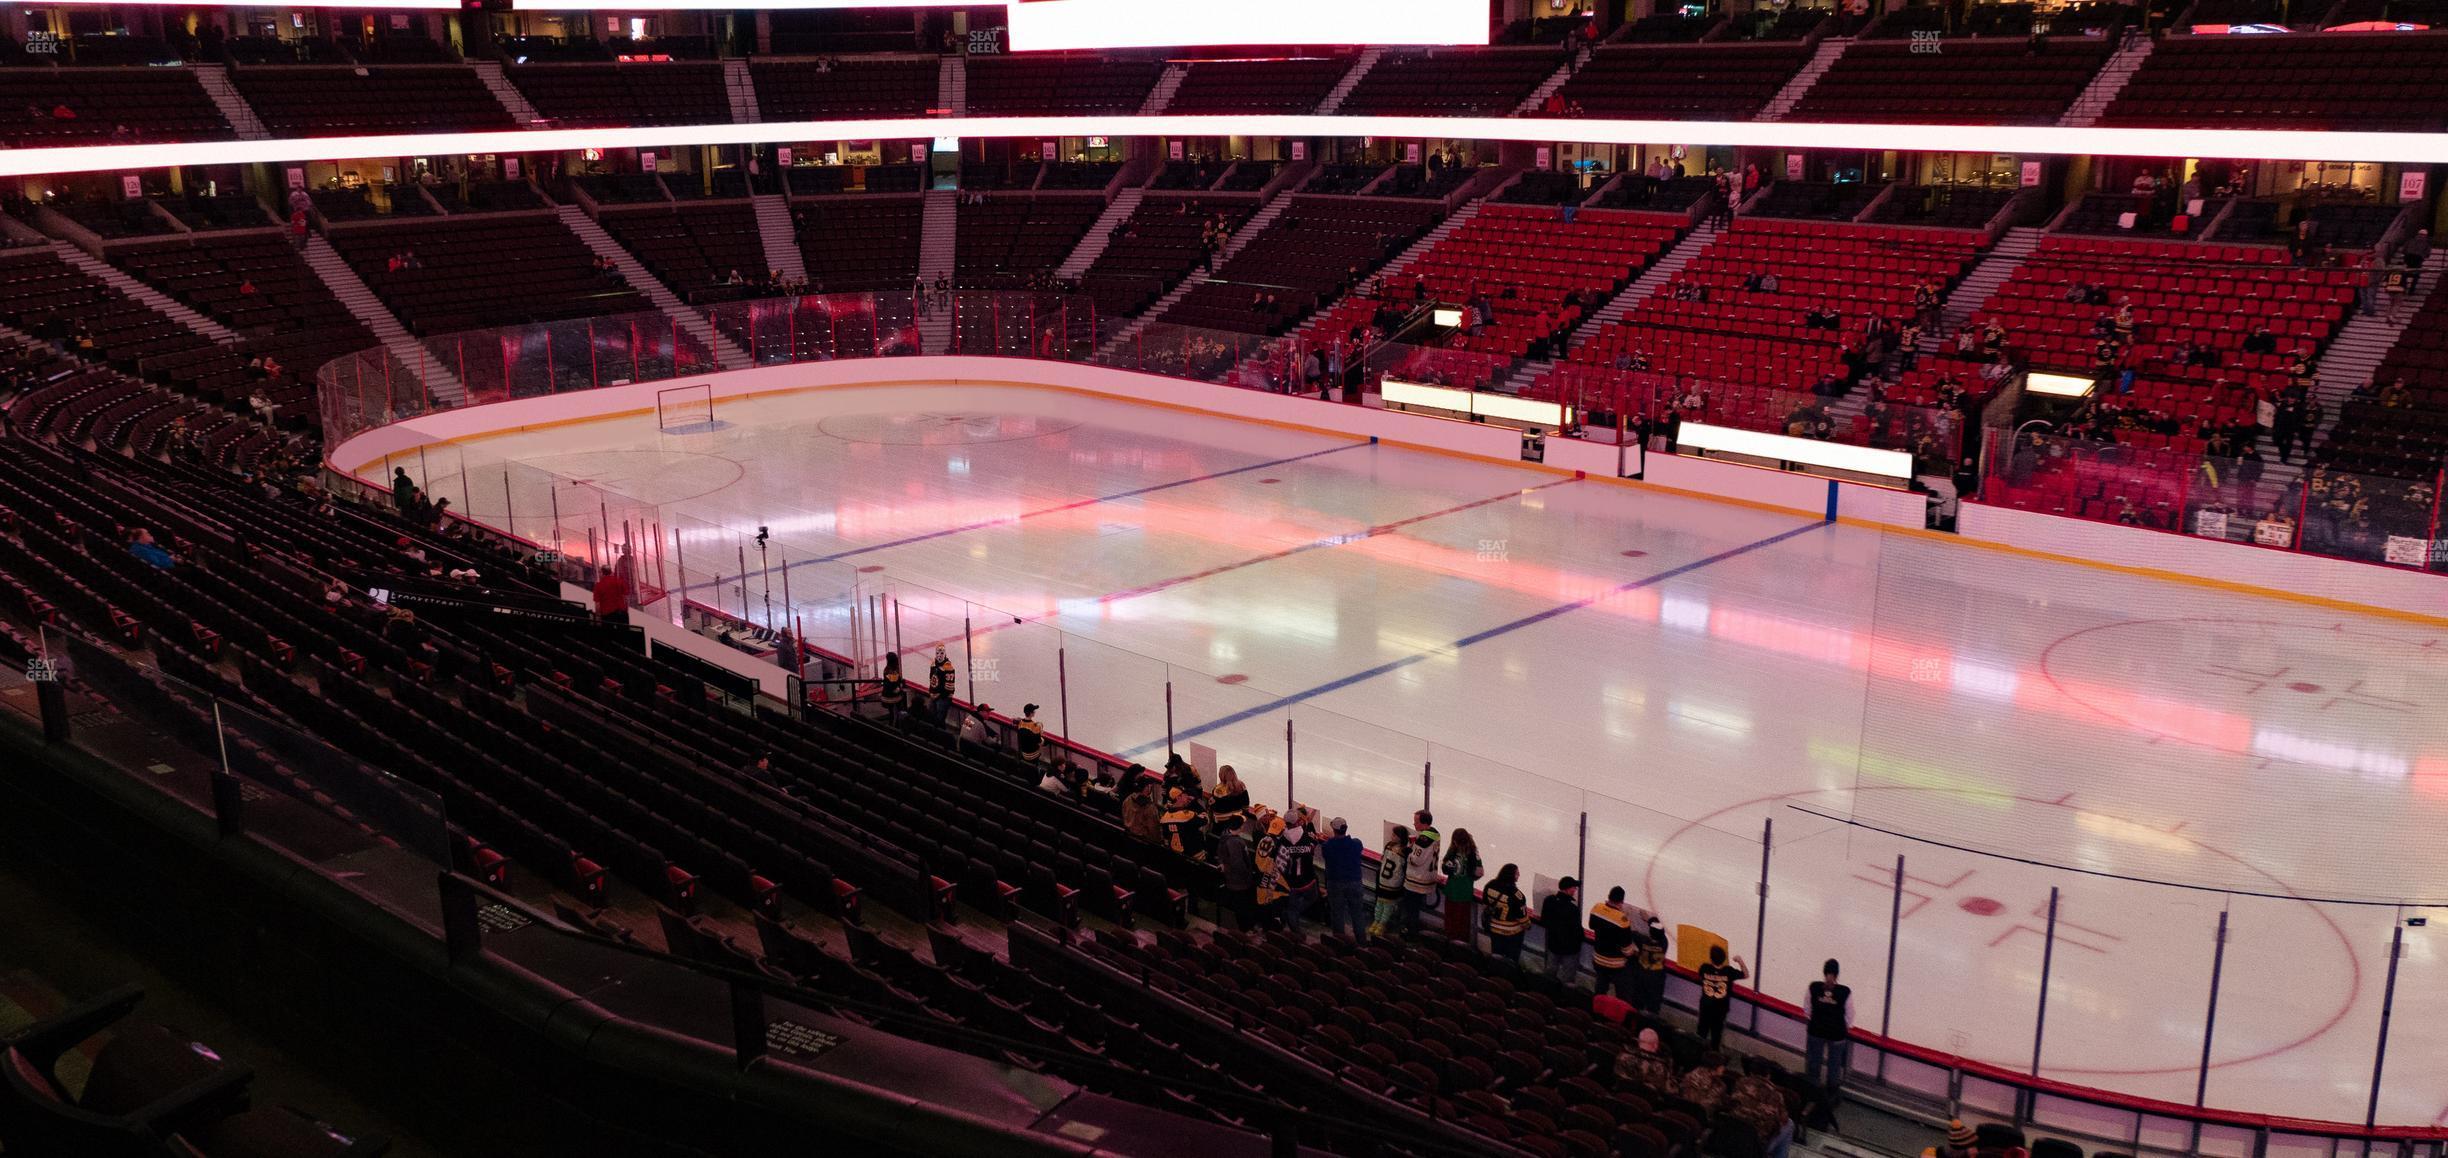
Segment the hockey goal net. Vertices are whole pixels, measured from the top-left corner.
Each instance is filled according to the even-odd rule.
[[[659,390],[656,394],[658,427],[663,432],[699,430],[711,427],[715,421],[710,384],[697,384]]]

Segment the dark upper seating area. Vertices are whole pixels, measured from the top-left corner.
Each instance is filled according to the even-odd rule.
[[[794,227],[812,289],[823,293],[909,289],[916,279],[924,227],[923,200],[913,197],[866,197],[799,203],[793,206]]]
[[[933,59],[846,60],[824,64],[806,59],[762,60],[752,61],[750,67],[760,113],[766,120],[805,120],[865,116],[918,116],[935,105],[938,93],[938,67]]]
[[[0,320],[38,337],[64,342],[73,354],[213,403],[241,409],[247,393],[263,380],[247,369],[244,358],[83,272],[45,248],[0,251]]]
[[[1378,164],[1335,164],[1324,166],[1303,188],[1303,192],[1325,194],[1356,194],[1386,173],[1390,166]]]
[[[1723,18],[1716,16],[1685,16],[1677,12],[1658,12],[1643,16],[1626,24],[1612,39],[1620,43],[1650,44],[1694,43],[1708,33]]]
[[[382,223],[332,231],[329,241],[413,334],[435,335],[492,326],[639,311],[649,308],[646,300],[615,275],[608,276],[594,269],[595,253],[553,216],[536,215],[429,220],[412,223]],[[403,268],[389,268],[392,257],[411,253],[415,259]]]
[[[0,69],[0,107],[10,111],[0,119],[0,143],[12,147],[45,147],[86,144],[229,139],[236,134],[189,70],[178,68],[148,69],[98,68]]]
[[[784,172],[789,192],[796,196],[819,196],[843,193],[917,193],[925,187],[927,176],[920,166],[903,164],[858,167],[796,165]]]
[[[1869,221],[1881,224],[1906,224],[1953,228],[1976,229],[1985,225],[2010,202],[2017,190],[1963,185],[1903,186],[1873,209]]]
[[[1261,334],[1281,333],[1331,299],[1357,286],[1367,275],[1430,228],[1443,215],[1434,203],[1401,199],[1345,199],[1297,195],[1279,216],[1217,271],[1215,279],[1192,290],[1159,318],[1164,322]],[[1272,308],[1252,298],[1275,294]]]
[[[174,217],[190,229],[200,232],[272,226],[276,224],[265,207],[251,195],[241,192],[209,196],[199,192],[183,198],[164,198],[160,204]]]
[[[1542,50],[1456,52],[1433,50],[1389,50],[1346,97],[1338,110],[1343,114],[1378,114],[1503,115],[1511,112],[1563,63],[1554,52]]]
[[[1831,221],[1851,221],[1864,211],[1881,193],[1885,186],[1854,182],[1776,181],[1745,210],[1747,215],[1780,218],[1800,218]]]
[[[290,372],[267,390],[267,398],[280,408],[282,417],[304,423],[312,418],[312,373],[329,360],[374,344],[374,337],[338,301],[287,240],[275,232],[267,231],[149,242],[114,254],[114,264],[240,334],[239,353],[272,358]]]
[[[472,181],[467,184],[463,195],[459,184],[439,183],[422,186],[422,191],[436,200],[447,213],[495,212],[542,209],[549,207],[541,195],[526,181]]]
[[[1242,112],[1312,113],[1353,64],[1349,55],[1279,60],[1198,62],[1191,65],[1164,111],[1176,114],[1218,114]]]
[[[552,127],[703,124],[728,122],[732,117],[720,63],[658,62],[623,64],[533,64],[508,66],[503,72]]]
[[[1925,42],[1866,41],[1852,44],[1788,115],[1787,120],[1945,123],[2054,124],[2083,90],[2114,48],[2106,38],[2051,38],[2036,52],[2028,41],[1954,38]]]
[[[1103,198],[1083,195],[1038,196],[1005,194],[988,196],[982,204],[959,205],[956,244],[956,278],[963,289],[1023,288],[1043,278],[1062,263],[1106,206]]]
[[[693,304],[747,297],[768,272],[760,233],[752,208],[744,202],[732,201],[606,211],[597,221],[658,278]],[[747,284],[727,285],[735,271]]]
[[[1734,44],[1663,48],[1640,45],[1603,45],[1594,51],[1590,61],[1563,86],[1558,95],[1593,116],[1632,118],[1746,120],[1760,112],[1811,56],[1799,44]]]
[[[1257,209],[1253,198],[1192,197],[1150,195],[1116,228],[1114,237],[1081,277],[1082,291],[1092,296],[1103,315],[1119,317],[1145,309],[1191,272],[1206,256],[1203,240],[1212,224],[1221,227],[1227,237]]]
[[[907,9],[824,9],[776,10],[771,16],[773,52],[789,54],[935,51],[939,45],[919,43]]]
[[[2162,41],[2108,107],[2099,122],[2105,125],[2222,127],[2244,125],[2265,129],[2436,130],[2448,122],[2448,33],[2382,33],[2305,36],[2172,36]]]
[[[1161,72],[1161,65],[1153,61],[1108,61],[1092,55],[1031,54],[1023,56],[971,57],[967,63],[967,108],[972,115],[1024,113],[1135,113],[1142,106]]]
[[[588,197],[600,204],[638,204],[666,202],[670,199],[660,178],[655,173],[627,173],[623,174],[594,174],[574,176],[570,180],[572,185],[585,192]]]
[[[2057,233],[2170,238],[2199,235],[2217,215],[2220,202],[2208,202],[2200,220],[2178,212],[2167,212],[2167,200],[2148,194],[2097,191],[2085,194],[2054,226]],[[2131,214],[2131,225],[2125,222]]]
[[[376,67],[364,69],[262,66],[233,70],[230,77],[244,98],[274,133],[299,137],[456,130],[509,130],[516,127],[510,115],[470,68],[458,67]]]

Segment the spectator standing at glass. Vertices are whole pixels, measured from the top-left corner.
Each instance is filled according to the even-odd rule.
[[[1330,823],[1332,836],[1322,843],[1323,876],[1327,895],[1329,929],[1360,945],[1367,940],[1368,900],[1363,841],[1349,834],[1347,821],[1339,817]]]
[[[1526,933],[1531,922],[1528,900],[1518,886],[1518,866],[1511,864],[1503,865],[1482,892],[1491,954],[1518,966]]]
[[[1457,829],[1452,844],[1443,860],[1445,930],[1448,938],[1467,944],[1474,944],[1473,920],[1476,898],[1483,867],[1474,839],[1467,829]]]

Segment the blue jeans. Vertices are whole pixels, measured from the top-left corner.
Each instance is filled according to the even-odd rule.
[[[1832,1098],[1841,1091],[1847,1074],[1852,1043],[1849,1039],[1825,1039],[1810,1035],[1806,1040],[1806,1080],[1812,1085],[1824,1088]]]
[[[1318,896],[1318,889],[1313,884],[1311,888],[1291,891],[1285,898],[1282,911],[1286,928],[1295,936],[1300,936],[1302,918]]]
[[[1357,942],[1365,942],[1373,901],[1367,885],[1361,881],[1356,880],[1345,882],[1330,882],[1327,886],[1328,918],[1329,930]]]

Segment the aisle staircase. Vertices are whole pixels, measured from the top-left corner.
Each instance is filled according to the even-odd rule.
[[[195,78],[221,114],[242,140],[266,140],[273,134],[234,88],[229,79],[227,66],[219,64],[198,64],[191,67]]]
[[[1141,204],[1145,195],[1144,188],[1134,187],[1122,190],[1114,197],[1055,272],[1057,279],[1065,280],[1080,277],[1108,248],[1115,232]]]
[[[2070,127],[2087,127],[2095,125],[2152,51],[2155,42],[2147,35],[2132,35],[2111,56],[2059,120],[2058,125]]]
[[[924,196],[924,221],[918,279],[931,288],[939,277],[955,278],[957,271],[958,189],[929,190]],[[929,354],[950,352],[952,343],[952,310],[937,308],[918,320],[922,349]]]
[[[1139,110],[1139,115],[1144,116],[1162,114],[1186,77],[1188,70],[1186,64],[1167,64]]]
[[[1694,229],[1618,293],[1604,302],[1567,336],[1565,350],[1594,337],[1607,326],[1622,320],[1638,302],[1648,297],[1710,244],[1720,232],[1714,224],[1705,224]],[[1525,360],[1493,388],[1502,392],[1519,394],[1564,362],[1561,358]]]
[[[1342,104],[1367,74],[1383,56],[1385,49],[1379,45],[1363,49],[1350,69],[1321,102],[1317,110],[1318,115],[1330,115],[1338,112]]]
[[[1390,278],[1396,272],[1418,260],[1477,216],[1489,202],[1490,198],[1481,198],[1466,203],[1364,279],[1364,283],[1371,278],[1382,276]],[[1353,295],[1347,294],[1321,306],[1296,328],[1295,333],[1306,335],[1311,333],[1319,321]],[[1362,292],[1355,287],[1353,294]]]
[[[2397,304],[2394,321],[2386,314],[2365,315],[2353,311],[2316,361],[2313,396],[2321,408],[2314,446],[2321,447],[2350,396],[2358,389],[2371,385],[2385,357],[2401,338],[2408,324],[2438,290],[2448,268],[2448,249],[2432,253],[2414,289]],[[2268,463],[2264,478],[2285,482],[2292,476],[2281,472],[2300,472],[2301,467],[2278,463],[2275,449],[2266,438],[2260,444]]]
[[[1207,265],[1202,263],[1172,289],[1150,306],[1103,347],[1100,354],[1120,348],[1199,285],[1205,284],[1210,278]],[[1291,202],[1296,186],[1287,186],[1244,222],[1218,253],[1213,267],[1220,269],[1253,239],[1269,228]]]
[[[733,57],[723,60],[725,86],[733,122],[740,124],[758,124],[762,119],[752,76],[747,59]]]
[[[387,352],[403,366],[420,372],[432,396],[453,405],[467,401],[467,391],[455,374],[427,356],[423,347],[409,334],[399,320],[321,234],[309,234],[303,257],[334,297],[378,339]]]
[[[132,299],[184,326],[220,343],[227,344],[236,342],[239,336],[227,327],[113,265],[66,241],[53,239],[49,244],[50,249],[63,260],[86,274],[111,286]]]
[[[937,106],[950,116],[965,116],[967,112],[965,59],[959,56],[946,56],[939,61]]]
[[[751,198],[767,268],[780,271],[787,280],[803,280],[806,276],[804,256],[796,240],[795,229],[787,197],[780,194],[758,194]]]
[[[472,61],[469,65],[481,81],[510,114],[515,122],[522,127],[534,125],[543,119],[534,107],[506,76],[500,63],[495,61]]]
[[[1982,306],[1986,304],[2036,250],[2046,233],[2041,227],[2027,226],[2007,229],[1964,278],[1950,290],[1942,304],[1939,326],[1922,335],[1916,351],[1923,357],[1936,356]]]
[[[1573,55],[1517,105],[1513,112],[1518,116],[1536,115],[1547,98],[1561,89],[1570,79],[1590,58],[1591,50],[1585,46],[1576,49]]]
[[[720,367],[745,367],[753,364],[748,352],[729,337],[718,332],[705,314],[687,305],[579,206],[564,203],[555,209],[560,220],[599,256],[609,259],[628,283],[715,357]]]
[[[1763,122],[1782,120],[1802,101],[1818,79],[1828,71],[1853,41],[1849,38],[1829,37],[1819,43],[1811,59],[1783,87],[1763,110],[1752,119]]]

